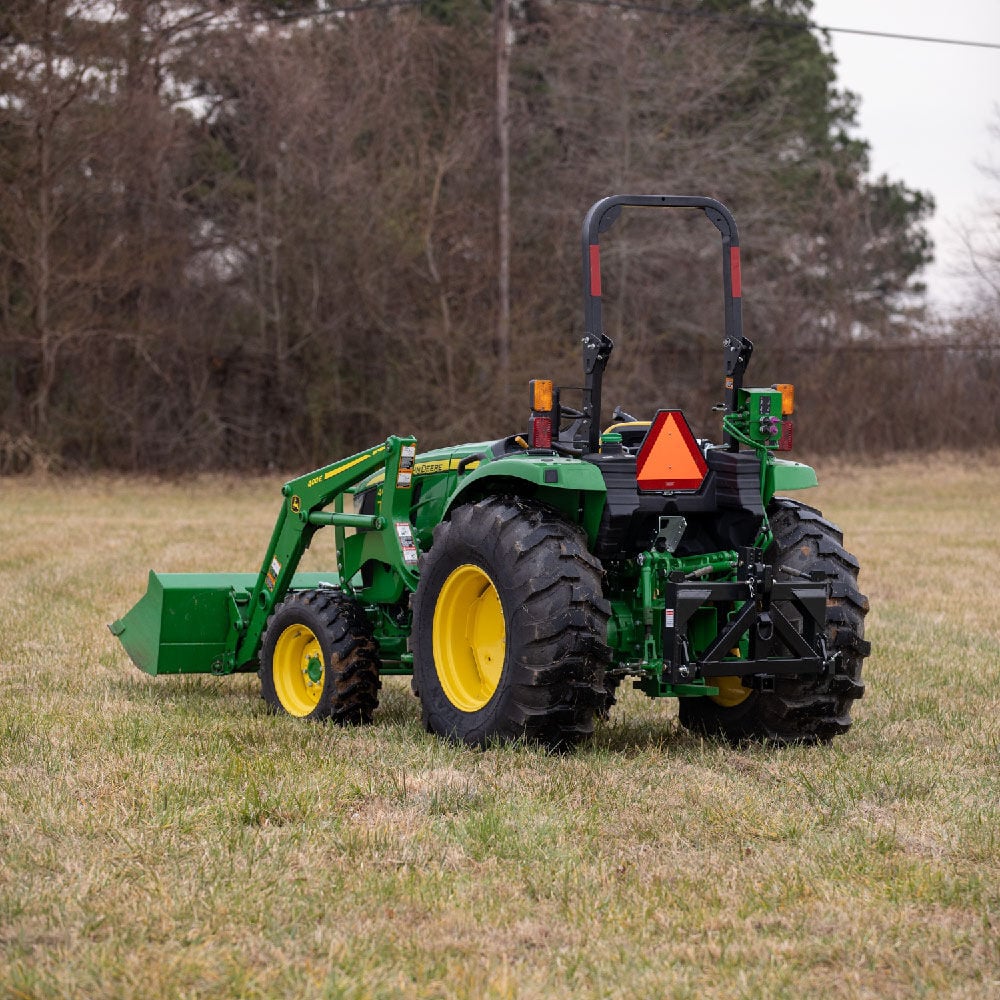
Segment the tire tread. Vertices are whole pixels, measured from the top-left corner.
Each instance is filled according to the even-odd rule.
[[[329,650],[328,661],[325,665],[326,680],[325,687],[315,710],[307,718],[318,721],[327,720],[344,725],[370,723],[378,703],[378,693],[381,687],[379,650],[370,623],[361,605],[341,591],[330,588],[290,592],[272,613],[265,628],[262,651],[272,650],[277,637],[273,632],[288,627],[283,622],[289,613],[299,615]],[[273,711],[284,711],[274,689],[273,679],[268,674],[271,657],[262,654],[259,672],[264,700]]]
[[[706,698],[680,699],[680,721],[687,729],[732,740],[764,740],[780,744],[803,744],[826,742],[848,731],[851,725],[851,705],[865,693],[861,673],[863,661],[870,652],[870,645],[864,638],[864,619],[870,606],[867,598],[859,591],[857,581],[860,564],[843,546],[843,532],[816,509],[790,499],[776,498],[768,510],[776,547],[769,554],[779,571],[783,566],[799,574],[820,571],[830,584],[826,631],[828,647],[842,655],[839,667],[831,677],[777,678],[774,692],[755,692],[739,705],[726,709]]]
[[[560,751],[573,747],[593,733],[594,718],[604,699],[604,670],[611,657],[606,642],[610,606],[602,594],[602,565],[587,551],[582,533],[553,511],[515,496],[499,496],[461,507],[450,518],[435,527],[433,545],[421,563],[421,580],[428,579],[440,560],[489,556],[491,576],[503,576],[514,609],[508,620],[509,649],[505,676],[510,689],[493,697],[498,706],[475,713],[460,713],[433,693],[437,686],[428,682],[434,667],[431,657],[417,655],[415,663],[425,725],[429,730],[479,746],[493,739],[510,740],[524,738]],[[418,587],[414,600],[414,631],[428,628],[433,618],[434,593]]]

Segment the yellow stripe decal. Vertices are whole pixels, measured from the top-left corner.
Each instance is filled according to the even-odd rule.
[[[416,463],[412,471],[415,476],[428,475],[448,471],[456,471],[462,459],[453,458],[449,461],[441,460],[435,460]],[[367,483],[368,488],[384,483],[384,472],[375,474]],[[465,466],[466,470],[470,471],[476,469],[480,463],[477,459]]]
[[[321,475],[309,480],[307,485],[311,487],[322,481],[326,481],[343,472],[368,459],[386,450],[384,445],[383,445],[359,456],[352,460],[341,464],[327,471]]]

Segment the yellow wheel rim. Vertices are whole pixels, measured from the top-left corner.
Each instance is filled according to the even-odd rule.
[[[474,712],[484,707],[494,695],[499,683],[504,664],[506,631],[504,613],[498,593],[488,574],[477,566],[467,563],[452,571],[441,588],[434,610],[432,648],[437,675],[446,696],[455,707],[466,712]]]
[[[731,708],[740,704],[751,694],[750,690],[743,686],[738,676],[725,676],[710,679],[709,683],[719,688],[719,695],[711,696],[713,701],[725,708]]]
[[[272,660],[272,667],[275,692],[281,704],[290,715],[304,717],[312,713],[317,706],[324,687],[325,673],[323,654],[319,641],[314,632],[303,624],[294,624],[283,630],[276,643]]]

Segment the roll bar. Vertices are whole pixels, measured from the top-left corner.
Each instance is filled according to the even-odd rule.
[[[712,198],[697,196],[647,195],[615,195],[599,200],[587,211],[582,230],[582,273],[584,298],[585,332],[583,340],[584,385],[583,394],[583,416],[574,427],[574,446],[592,453],[598,451],[601,422],[601,392],[603,373],[614,345],[602,328],[602,293],[599,237],[615,224],[623,207],[701,209],[721,234],[723,257],[723,289],[725,308],[724,366],[725,372],[725,403],[728,412],[736,408],[736,397],[754,345],[742,335],[740,251],[738,229],[734,218],[726,206]],[[739,445],[727,436],[727,443],[734,451]]]

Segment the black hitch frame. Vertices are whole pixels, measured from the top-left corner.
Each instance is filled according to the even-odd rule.
[[[764,690],[772,688],[775,675],[821,675],[833,670],[837,659],[827,651],[824,631],[829,585],[821,573],[805,580],[775,581],[773,566],[764,560],[761,548],[738,549],[737,580],[716,582],[689,581],[681,574],[670,574],[664,589],[666,607],[663,632],[664,680],[674,685],[721,676],[753,677],[752,687]],[[721,624],[716,637],[698,657],[692,656],[687,627],[695,612],[708,605],[715,606]],[[732,652],[746,633],[749,638],[749,655],[745,658],[732,658]],[[801,631],[797,630],[786,614],[792,608],[801,618]]]

